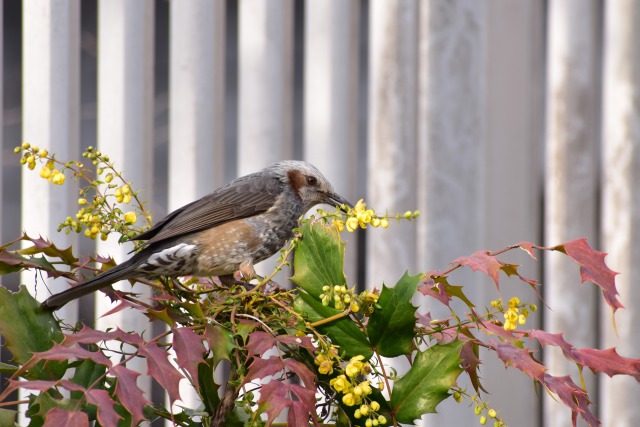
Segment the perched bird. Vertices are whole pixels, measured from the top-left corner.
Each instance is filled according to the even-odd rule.
[[[136,236],[133,240],[145,240],[143,248],[128,260],[101,274],[76,286],[52,296],[42,303],[43,309],[56,310],[72,300],[108,286],[117,281],[141,277],[174,276],[228,276],[240,271],[247,280],[255,277],[254,264],[266,259],[280,250],[293,235],[298,219],[313,206],[324,203],[339,206],[351,204],[333,191],[333,187],[317,168],[303,161],[281,161],[255,173],[238,178],[208,195],[172,212],[150,229]]]

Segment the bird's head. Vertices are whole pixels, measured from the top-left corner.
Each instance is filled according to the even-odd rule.
[[[288,160],[279,162],[272,165],[268,169],[277,174],[281,180],[290,186],[293,191],[301,200],[303,204],[303,208],[305,212],[318,204],[327,204],[339,207],[343,205],[352,207],[353,205],[335,192],[331,184],[315,166],[303,161]]]

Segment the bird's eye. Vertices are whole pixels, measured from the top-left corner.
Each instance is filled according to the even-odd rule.
[[[306,179],[308,185],[311,186],[316,186],[317,184],[317,178],[316,178],[312,176],[307,176]]]

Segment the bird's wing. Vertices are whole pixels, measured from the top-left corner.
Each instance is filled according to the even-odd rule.
[[[150,229],[135,237],[134,240],[147,240],[146,245],[156,243],[170,238],[195,232],[210,228],[229,221],[249,217],[266,211],[273,206],[282,190],[283,184],[276,178],[268,178],[263,175],[249,175],[231,183],[202,198],[172,212]]]

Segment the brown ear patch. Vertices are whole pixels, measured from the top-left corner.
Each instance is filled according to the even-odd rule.
[[[306,185],[306,179],[303,173],[298,170],[294,169],[289,171],[288,172],[288,176],[290,184],[296,195],[300,198],[300,189]]]

